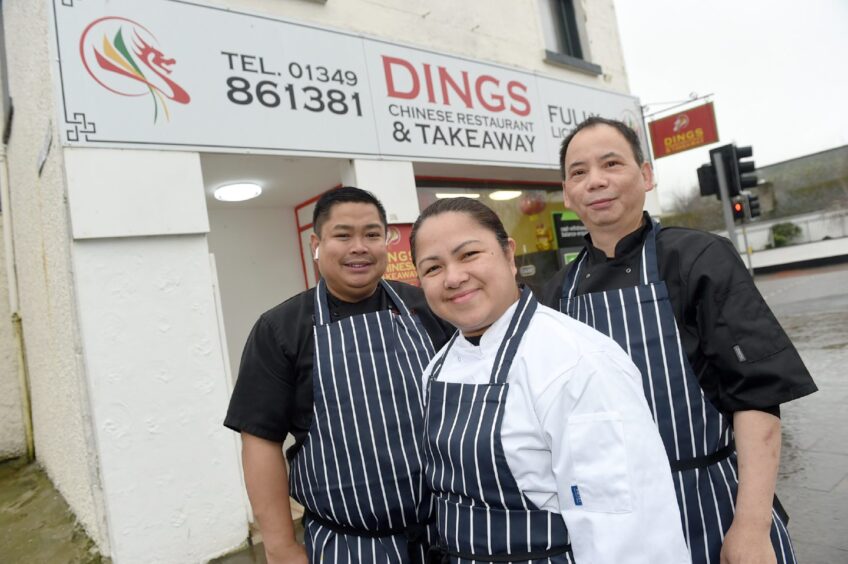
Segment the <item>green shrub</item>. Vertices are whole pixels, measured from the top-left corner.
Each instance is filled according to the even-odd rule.
[[[791,222],[776,223],[771,227],[772,237],[775,248],[786,246],[791,244],[801,233],[801,228]]]

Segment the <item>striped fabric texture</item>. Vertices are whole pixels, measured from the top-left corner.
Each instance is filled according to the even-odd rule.
[[[585,266],[586,250],[582,252],[564,282],[560,310],[615,340],[629,355],[642,374],[644,392],[670,461],[686,461],[711,455],[733,443],[733,433],[730,423],[706,398],[684,352],[666,285],[660,280],[657,266],[656,239],[658,225],[655,221],[642,250],[641,261],[641,285],[625,289],[576,295],[576,287]],[[722,461],[702,467],[673,473],[685,536],[694,564],[718,564],[724,536],[733,519],[738,480],[735,452]],[[779,564],[795,564],[795,558],[784,517],[773,507],[772,539]]]
[[[500,437],[500,431],[509,388],[507,376],[518,346],[538,304],[528,290],[524,290],[498,353],[487,385],[440,382],[437,378],[455,340],[456,334],[434,365],[428,384],[428,396],[425,424],[425,479],[436,500],[437,526],[440,546],[447,550],[450,562],[488,562],[487,556],[514,556],[516,562],[573,563],[565,522],[561,515],[538,509],[519,489],[506,461]],[[548,551],[562,546],[557,555],[530,560],[526,554]]]
[[[426,520],[431,513],[431,499],[424,486],[422,474],[423,401],[420,377],[435,352],[428,334],[391,286],[380,281],[398,311],[379,311],[331,323],[324,280],[318,282],[315,294],[315,351],[313,381],[314,402],[313,421],[305,441],[292,462],[290,476],[290,495],[320,519],[371,534],[389,530],[396,531]],[[305,536],[310,562],[342,563],[357,562],[391,563],[424,562],[426,548],[423,544],[409,547],[405,534],[371,537],[338,533],[307,518]]]

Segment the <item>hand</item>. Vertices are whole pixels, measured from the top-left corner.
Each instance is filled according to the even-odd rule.
[[[297,543],[293,543],[272,548],[266,545],[266,558],[268,564],[308,564],[307,554],[304,546]]]
[[[776,555],[770,537],[770,528],[754,527],[734,522],[725,536],[720,555],[720,564],[776,564]]]

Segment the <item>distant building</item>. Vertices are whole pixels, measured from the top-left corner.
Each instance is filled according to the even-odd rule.
[[[759,195],[762,213],[761,221],[774,220],[819,212],[848,210],[848,145],[847,145],[759,167],[757,173],[760,183],[757,187],[750,189],[751,194]],[[725,226],[719,202],[715,197],[694,197],[687,209],[663,214],[663,224],[717,231],[725,230]]]
[[[757,173],[763,183],[757,188],[762,200],[772,200],[764,203],[764,215],[772,219],[787,217],[813,212],[848,208],[848,145],[835,148],[764,166],[758,168]]]

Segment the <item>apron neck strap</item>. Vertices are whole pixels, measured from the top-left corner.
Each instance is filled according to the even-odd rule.
[[[388,296],[402,316],[411,316],[412,314],[406,305],[397,293],[385,279],[380,279],[380,283]]]
[[[529,288],[525,287],[522,291],[512,318],[496,355],[490,380],[490,384],[502,384],[506,382],[510,368],[518,347],[525,332],[538,305]]]
[[[651,224],[642,247],[640,262],[641,262],[641,281],[644,286],[652,283],[656,283],[660,281],[659,271],[657,263],[656,240],[656,235],[660,228],[659,221],[651,218]],[[585,247],[575,260],[576,265],[568,270],[562,287],[561,296],[565,301],[574,298],[577,290],[577,282],[588,255]]]
[[[568,268],[566,276],[562,286],[562,298],[568,300],[572,299],[575,295],[580,272],[587,258],[587,251],[585,246],[578,255],[574,262],[575,263],[572,268]]]
[[[500,384],[505,383],[514,357],[522,338],[538,305],[529,288],[525,287],[522,291],[508,328],[496,355],[489,384]],[[429,382],[433,382],[438,378],[450,349],[451,349],[461,331],[457,330],[444,348],[443,353],[435,362],[431,371]]]
[[[451,338],[443,349],[443,354],[434,362],[429,379],[428,379],[430,383],[436,380],[441,371],[449,351],[452,347],[460,333],[458,329],[454,333]]]
[[[323,278],[319,278],[314,295],[314,325],[319,326],[329,324],[330,320],[330,316],[328,300],[326,288],[326,284]]]
[[[659,222],[651,217],[651,224],[644,242],[641,255],[641,277],[643,285],[654,283],[658,283],[660,279],[657,262],[656,239],[656,235],[660,228]]]
[[[325,281],[322,277],[318,282],[315,293],[314,302],[314,317],[315,325],[325,325],[330,323],[331,319],[329,308],[328,294]],[[382,287],[393,304],[402,315],[411,316],[411,312],[395,290],[384,280],[380,278],[379,283]]]

